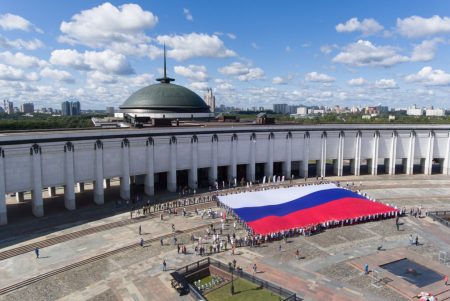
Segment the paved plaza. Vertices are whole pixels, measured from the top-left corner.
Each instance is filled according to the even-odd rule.
[[[394,218],[386,220],[330,229],[309,237],[294,237],[285,242],[271,242],[255,248],[246,247],[238,248],[234,256],[228,251],[211,255],[216,259],[227,263],[235,259],[238,265],[251,274],[253,263],[258,265],[258,277],[289,289],[305,300],[409,300],[423,290],[384,272],[381,277],[392,280],[373,285],[374,279],[372,274],[364,275],[364,265],[369,263],[369,269],[381,270],[377,265],[400,258],[411,258],[423,265],[428,265],[442,274],[450,275],[450,267],[439,261],[439,254],[443,252],[450,254],[450,229],[426,216],[425,211],[450,210],[450,178],[442,175],[386,176],[388,175],[336,178],[327,178],[332,181],[340,180],[344,187],[348,182],[377,200],[399,207],[422,209],[422,218],[407,216],[400,219],[400,230],[396,227]],[[134,217],[133,221],[119,226],[65,241],[40,249],[40,258],[36,259],[32,248],[26,253],[0,260],[0,292],[5,288],[10,288],[7,293],[0,295],[1,300],[191,300],[190,296],[180,297],[170,285],[170,271],[200,259],[195,253],[191,238],[205,235],[207,227],[212,223],[220,223],[220,219],[203,218],[191,212],[186,216],[166,216],[161,222],[159,214],[148,217]],[[111,217],[103,213],[96,219],[92,217],[81,223],[74,223],[71,216],[67,225],[63,224],[65,212],[55,212],[42,219],[19,220],[0,229],[0,252],[101,225],[130,220],[129,212],[115,211],[114,206],[85,208],[91,210],[111,210]],[[443,279],[429,287],[433,293],[441,293],[439,300],[450,298],[450,284],[445,288]],[[177,243],[187,245],[187,254],[179,254],[173,242],[172,224],[175,224]],[[418,237],[419,245],[410,245],[410,235]],[[224,230],[224,234],[235,232],[230,222]],[[168,272],[162,272],[162,260],[167,262]],[[238,227],[237,236],[243,235],[243,230]],[[144,247],[139,246],[140,238],[144,238]],[[298,260],[295,255],[297,248],[301,254]],[[43,229],[45,222],[53,226]],[[14,290],[14,284],[22,284]],[[139,225],[143,231],[139,236]],[[20,231],[22,226],[28,231]],[[59,221],[57,226],[51,222]],[[160,237],[164,240],[161,246]]]

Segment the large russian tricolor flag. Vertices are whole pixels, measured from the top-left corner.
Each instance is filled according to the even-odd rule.
[[[392,207],[370,200],[356,193],[330,183],[326,184],[274,189],[219,196],[219,201],[231,209],[257,234],[266,234],[294,228],[306,227],[324,223],[330,221],[342,221],[378,215],[394,216],[396,209]]]

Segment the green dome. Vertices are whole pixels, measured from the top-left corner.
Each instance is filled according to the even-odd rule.
[[[168,82],[163,82],[161,83],[147,86],[133,93],[120,107],[121,110],[133,112],[137,111],[156,112],[206,112],[210,112],[209,108],[201,97],[194,92],[184,87]]]

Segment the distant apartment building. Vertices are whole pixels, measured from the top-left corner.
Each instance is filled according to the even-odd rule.
[[[429,108],[425,110],[425,115],[428,116],[445,116],[445,110],[440,108]]]
[[[106,113],[109,115],[114,115],[115,111],[114,107],[106,107]]]
[[[298,115],[307,115],[308,113],[308,108],[303,106],[301,106],[297,108],[296,113]]]
[[[210,111],[214,113],[215,111],[215,96],[214,96],[211,88],[208,88],[204,97],[204,99],[206,103],[210,108]]]
[[[273,104],[273,109],[274,113],[283,114],[288,114],[289,112],[289,108],[288,104]]]
[[[417,105],[410,106],[412,107],[407,108],[407,110],[406,114],[409,116],[422,116],[424,114],[424,110],[423,109],[416,106]]]
[[[28,114],[34,113],[34,104],[30,102],[31,103],[24,103],[20,105],[20,112]]]
[[[14,112],[14,107],[13,102],[7,101],[9,100],[4,100],[4,112],[8,114],[13,114]]]
[[[81,114],[81,110],[80,103],[79,101],[63,101],[61,105],[61,114],[64,116],[76,116]]]

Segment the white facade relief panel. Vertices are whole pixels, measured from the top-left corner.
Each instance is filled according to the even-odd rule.
[[[121,142],[116,141],[112,142],[108,142],[104,141],[103,146],[103,162],[108,162],[108,164],[103,164],[103,174],[105,179],[116,177],[120,177],[122,172],[122,159]]]
[[[286,137],[288,133],[286,132],[278,132],[276,133],[275,134],[274,145],[274,149],[273,156],[274,162],[282,162],[286,160],[286,141],[287,141]]]
[[[302,161],[304,156],[304,137],[305,133],[299,133],[293,132],[292,135],[292,161]]]
[[[258,163],[263,163],[268,161],[269,157],[269,133],[262,135],[257,135],[256,142],[256,157],[255,162]]]
[[[30,149],[31,145],[22,146],[3,147],[5,154],[4,162],[5,174],[6,178],[5,181],[5,189],[6,193],[11,193],[23,191],[27,191],[31,190],[32,183],[31,174],[32,167],[31,162]]]
[[[326,155],[326,159],[331,159],[329,160],[337,159],[338,157],[339,137],[339,132],[329,132],[328,130],[327,135]]]
[[[60,151],[64,149],[64,144],[60,144],[46,145],[45,144],[41,147],[42,153],[41,152],[42,170],[42,184],[44,187],[55,186],[60,186],[65,184],[65,172],[64,174],[65,159],[64,152]]]
[[[408,156],[409,147],[410,141],[410,133],[408,132],[404,132],[400,133],[399,131],[397,139],[396,155],[397,161],[398,159],[407,158]]]
[[[378,154],[378,158],[389,158],[390,156],[390,152],[392,136],[392,132],[388,132],[384,131],[382,132],[380,132],[379,143]]]
[[[163,139],[158,137],[159,138],[154,138],[154,172],[156,173],[163,172],[167,172],[169,169],[170,146],[169,142],[169,138],[167,137]]]
[[[448,133],[444,133],[440,132],[441,133],[435,133],[435,138],[433,152],[433,157],[436,158],[445,158],[447,149],[448,135]]]
[[[429,137],[428,139],[429,132],[416,132],[416,137],[415,154],[414,158],[426,158],[428,141]]]
[[[227,166],[230,164],[231,160],[231,135],[219,135],[218,150],[218,166]]]
[[[320,160],[321,154],[321,132],[310,132],[310,138],[309,151],[310,149],[309,155],[309,159],[312,160]]]
[[[238,136],[237,149],[237,164],[246,164],[249,162],[250,154],[250,143],[255,143],[251,141],[250,140],[250,134],[246,135],[240,135]]]
[[[375,133],[371,131],[364,131],[362,132],[361,141],[361,158],[362,160],[373,159],[373,157],[374,137]]]

